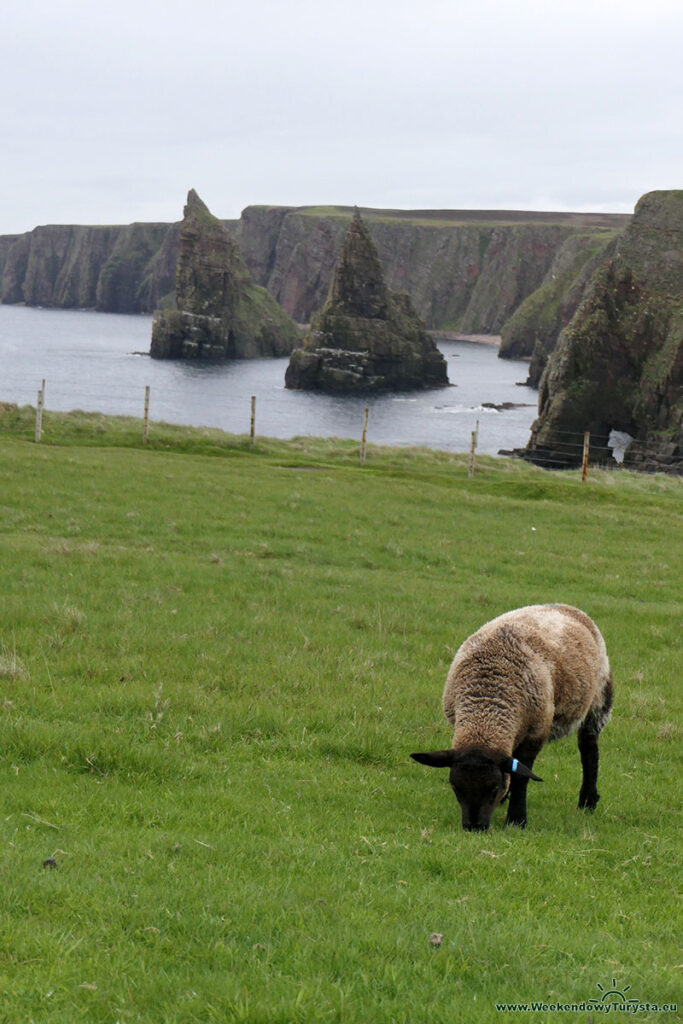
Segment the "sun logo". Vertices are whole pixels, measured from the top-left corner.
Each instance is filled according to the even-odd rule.
[[[631,985],[627,985],[622,989],[617,989],[617,978],[612,978],[612,987],[606,991],[600,982],[597,983],[598,989],[603,993],[601,999],[591,998],[590,1002],[597,1005],[608,1003],[616,1003],[623,1004],[637,1002],[637,1000],[627,1000],[626,993],[631,989]]]

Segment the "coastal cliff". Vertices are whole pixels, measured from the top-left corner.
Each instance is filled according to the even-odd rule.
[[[634,440],[626,452],[631,465],[680,471],[683,466],[683,402],[680,394],[683,383],[683,191],[650,192],[639,200],[631,223],[616,242],[614,252],[593,274],[572,320],[561,333],[541,378],[539,393],[539,410],[525,454],[530,460],[560,466],[576,464],[581,458],[577,449],[562,442],[589,430],[592,449],[603,459],[611,429],[628,433]]]
[[[541,285],[563,243],[578,233],[598,238],[623,227],[629,219],[620,215],[556,214],[510,211],[387,211],[359,209],[377,249],[387,285],[391,290],[408,292],[416,311],[429,328],[457,329],[465,333],[498,333],[521,302]],[[328,294],[337,255],[354,211],[343,207],[290,209],[269,207],[248,207],[242,214],[238,235],[241,251],[256,280],[265,286],[295,321],[307,322],[313,310],[321,308]]]
[[[119,313],[148,313],[171,301],[175,285],[175,267],[177,263],[179,224],[137,223],[124,226],[94,226],[46,225],[21,235],[0,236],[0,303],[62,308],[80,308]]]
[[[133,224],[123,227],[44,226],[16,237],[4,252],[0,297],[1,302],[64,308],[92,308],[107,312],[146,312],[150,301],[157,302],[162,293],[173,289],[173,279],[157,279],[152,286],[150,274],[153,263],[169,230],[167,224]]]
[[[539,288],[563,245],[578,233],[599,239],[628,223],[628,217],[613,215],[536,213],[513,211],[388,211],[360,209],[377,249],[388,288],[408,293],[416,311],[429,328],[457,329],[467,333],[498,333],[523,300]],[[172,306],[178,248],[179,224],[135,224],[124,227],[45,226],[20,236],[0,236],[0,302],[122,312],[147,312]],[[342,207],[317,208],[247,207],[238,222],[221,221],[230,229],[255,283],[264,286],[294,320],[307,323],[312,313],[325,303],[337,256],[354,210]]]
[[[595,271],[614,251],[618,234],[607,232],[603,235],[581,233],[570,236],[559,249],[540,287],[524,300],[501,328],[500,358],[531,358],[527,385],[537,388],[549,354],[554,348],[561,331],[573,317]]]

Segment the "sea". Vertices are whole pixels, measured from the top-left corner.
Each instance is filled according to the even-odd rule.
[[[59,411],[81,410],[143,417],[146,386],[150,387],[149,421],[220,428],[231,433],[249,433],[252,399],[255,395],[255,435],[286,439],[309,436],[361,439],[365,407],[369,408],[367,442],[399,446],[423,446],[457,452],[469,451],[472,432],[478,428],[477,452],[494,455],[526,444],[537,409],[537,393],[525,385],[528,362],[498,359],[496,343],[437,337],[437,344],[447,361],[450,387],[408,393],[355,397],[341,397],[284,389],[286,358],[214,362],[152,359],[148,356],[152,317],[0,305],[0,401],[35,405],[39,388],[45,380],[45,409]]]

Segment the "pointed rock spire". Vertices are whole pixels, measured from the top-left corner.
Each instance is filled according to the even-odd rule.
[[[386,318],[388,306],[388,294],[376,247],[356,207],[352,222],[343,244],[336,266],[330,290],[329,301],[349,315],[370,318]]]
[[[339,255],[327,301],[318,317],[314,318],[303,348],[292,353],[285,377],[286,387],[334,392],[357,392],[443,386],[448,384],[446,363],[415,311],[407,295],[392,293],[386,286],[376,246],[357,209]]]
[[[237,245],[223,224],[212,214],[193,188],[188,194],[180,234],[179,254],[176,270],[176,300],[178,309],[198,315],[220,317],[233,307],[241,284],[249,280],[249,273],[240,256]]]
[[[266,290],[254,284],[236,243],[224,225],[213,215],[194,190],[189,190],[179,237],[179,252],[176,268],[176,310],[159,311],[154,315],[150,355],[160,358],[178,357],[239,358],[288,355],[301,338],[296,326]]]

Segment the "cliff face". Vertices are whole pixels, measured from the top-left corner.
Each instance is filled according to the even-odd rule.
[[[683,439],[681,386],[683,382],[683,191],[651,192],[638,202],[632,222],[617,241],[615,253],[593,275],[573,319],[562,332],[541,379],[539,394],[539,411],[526,452],[529,459],[565,466],[579,461],[579,451],[567,452],[562,442],[572,432],[591,431],[592,445],[605,446],[612,429],[628,432],[636,439],[629,452],[629,460],[664,468],[681,465]]]
[[[524,213],[512,211],[367,211],[363,215],[379,254],[388,288],[409,293],[418,314],[430,327],[455,328],[471,333],[498,332],[522,301],[540,286],[562,246],[579,232],[590,236],[623,226],[629,218],[605,215]],[[20,236],[0,236],[0,301],[127,312],[148,312],[173,305],[179,225],[136,224],[123,227],[46,226]],[[351,222],[352,210],[343,207],[319,208],[247,207],[239,222],[221,222],[231,230],[255,282],[265,287],[295,320],[306,323],[327,297],[339,248]]]
[[[151,303],[173,288],[173,277],[152,276],[152,268],[169,230],[169,224],[134,224],[123,227],[44,226],[17,237],[5,248],[0,296],[1,302],[69,308],[92,308],[109,312],[147,312]]]
[[[289,354],[300,338],[297,328],[265,290],[253,283],[234,240],[222,223],[215,217],[192,189],[189,194],[178,236],[178,254],[175,271],[175,308],[157,312],[154,317],[150,353],[155,358],[238,358]]]
[[[582,233],[570,236],[558,250],[540,287],[524,300],[502,327],[502,340],[498,356],[505,358],[521,358],[532,356],[527,384],[537,388],[548,357],[554,347],[561,331],[571,320],[597,267],[613,253],[617,234],[606,232],[602,235]]]
[[[627,223],[628,217],[473,211],[421,211],[409,212],[361,210],[377,249],[388,288],[409,293],[418,314],[429,327],[456,328],[466,333],[497,333],[522,301],[540,286],[560,247],[580,230],[586,235],[598,235]],[[243,255],[259,283],[263,284],[296,321],[308,321],[312,311],[321,307],[327,296],[338,252],[350,222],[351,211],[343,208],[289,210],[285,208],[248,207],[243,213],[238,236]]]
[[[139,290],[139,295],[141,306],[141,312],[150,312],[156,309],[170,308],[174,305],[176,268],[179,253],[180,223],[176,223],[169,226],[157,251],[147,265]]]
[[[3,287],[3,280],[5,267],[9,253],[21,236],[17,235],[5,235],[0,237],[0,296],[2,295]]]
[[[356,212],[344,241],[335,269],[328,298],[319,316],[314,318],[303,348],[292,353],[285,377],[286,387],[341,393],[348,393],[444,386],[448,384],[445,361],[414,311],[408,295],[392,293],[386,286],[376,248],[366,226]]]

